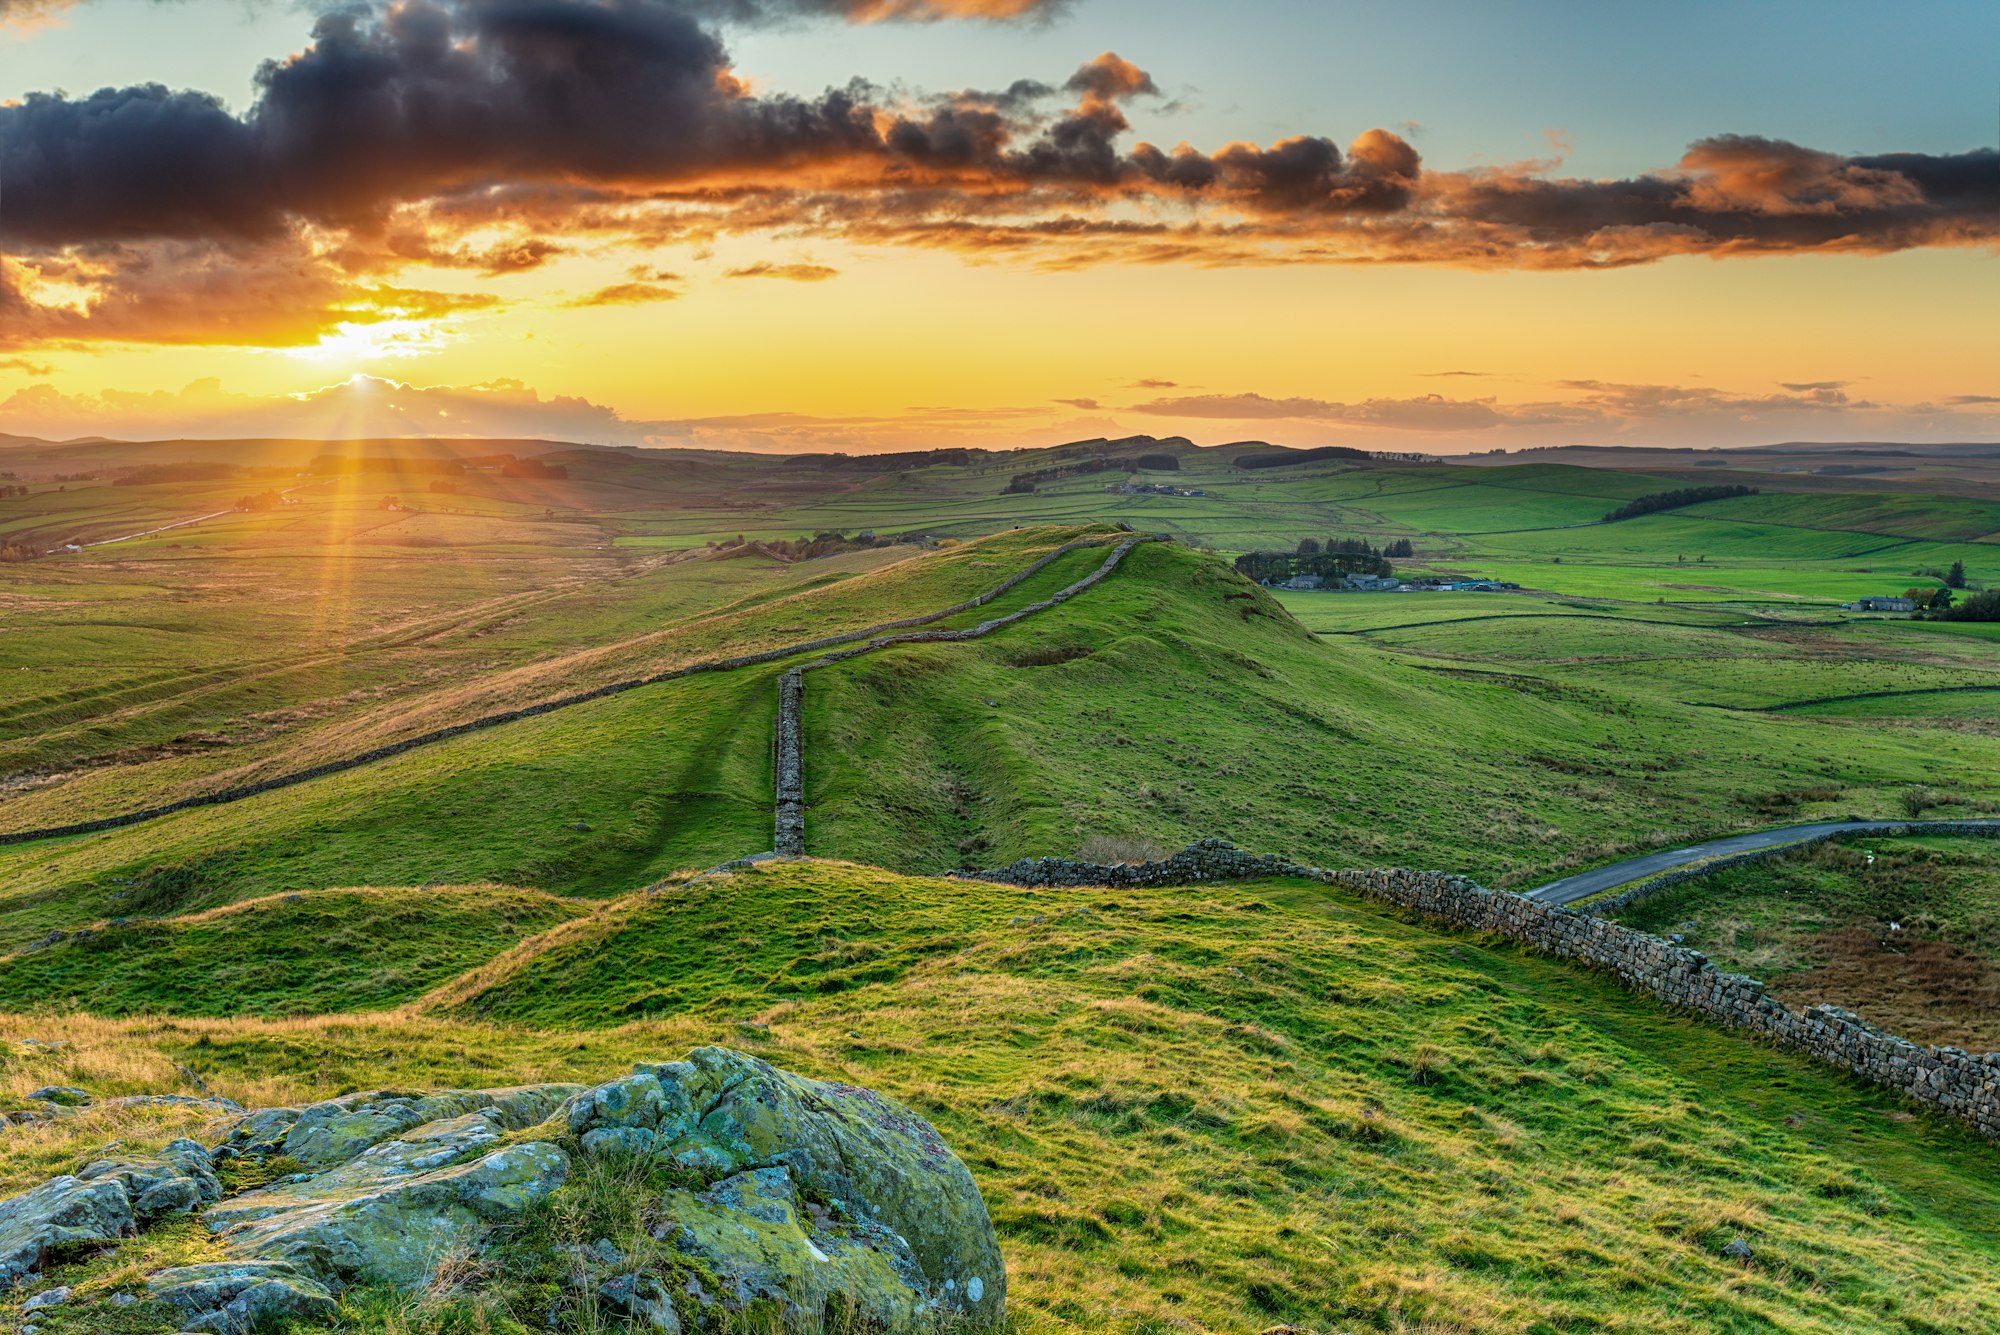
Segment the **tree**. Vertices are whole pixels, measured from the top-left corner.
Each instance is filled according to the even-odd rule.
[[[1989,590],[1970,595],[1962,604],[1939,613],[1940,619],[1955,621],[2000,622],[2000,590]]]
[[[1297,547],[1297,553],[1302,556],[1317,556],[1321,550],[1321,543],[1315,538],[1307,537],[1300,540]]]
[[[1945,577],[1945,585],[1951,589],[1962,589],[1966,587],[1966,579],[1963,561],[1954,561]]]

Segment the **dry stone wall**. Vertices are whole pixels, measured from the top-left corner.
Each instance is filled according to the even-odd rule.
[[[645,677],[623,680],[516,709],[495,713],[378,747],[358,754],[254,782],[120,814],[57,826],[0,832],[0,846],[98,832],[137,824],[184,810],[231,803],[336,773],[344,772],[477,731],[530,718],[648,686],[661,684],[702,673],[740,669],[880,637],[885,632],[930,624],[989,603],[1071,551],[1110,544],[1116,539],[1093,539],[1064,544],[982,594],[942,610],[878,624],[861,629],[748,654],[693,663]],[[1134,542],[1151,539],[1134,539],[1121,544],[1120,554]]]
[[[976,639],[1066,602],[1107,577],[1137,544],[1166,540],[1160,535],[1136,535],[1122,540],[1092,539],[1065,544],[981,596],[940,612],[875,628],[885,630],[933,622],[986,604],[1072,551],[1115,544],[1104,562],[1092,572],[1041,601],[967,629],[923,631],[871,636],[866,642],[828,654],[790,670],[781,676],[779,710],[776,726],[774,768],[776,779],[774,851],[782,856],[804,855],[803,674],[895,644],[957,642]]]
[[[1749,1030],[1780,1046],[1799,1051],[1969,1123],[1988,1138],[2000,1139],[2000,1054],[1975,1055],[1953,1047],[1927,1047],[1878,1029],[1849,1011],[1825,1005],[1795,1011],[1769,996],[1759,980],[1718,970],[1702,953],[1592,915],[1484,888],[1467,877],[1436,871],[1381,870],[1328,871],[1241,852],[1222,840],[1204,840],[1165,860],[1135,864],[1092,864],[1057,858],[1028,859],[977,874],[977,878],[1025,886],[1158,886],[1290,874],[1322,881],[1445,923],[1503,937],[1616,974],[1629,987],[1734,1028]]]

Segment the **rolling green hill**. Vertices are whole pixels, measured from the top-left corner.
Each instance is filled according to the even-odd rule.
[[[2000,1207],[2000,1165],[1987,1145],[1828,1070],[1665,1013],[1605,980],[1518,951],[1438,934],[1323,886],[1279,881],[1190,890],[1035,892],[809,861],[682,881],[559,929],[398,1013],[283,1020],[10,1016],[7,1030],[74,1045],[9,1055],[7,1088],[61,1077],[110,1094],[182,1063],[220,1092],[268,1102],[361,1087],[566,1078],[712,1041],[750,1050],[784,1066],[883,1089],[934,1120],[982,1183],[1009,1262],[1014,1330],[1258,1330],[1276,1323],[1402,1331],[1830,1332],[1974,1330],[2000,1322],[1993,1212]],[[112,1130],[140,1144],[187,1125],[185,1111],[96,1114],[0,1142],[0,1179],[17,1182],[77,1142]],[[404,1332],[539,1330],[540,1312],[512,1309],[504,1289],[405,1310]],[[281,919],[242,912],[242,955],[297,941]],[[371,1000],[353,984],[319,995],[325,1006]],[[1739,1235],[1756,1253],[1748,1265],[1720,1254]],[[408,926],[441,946],[445,924]]]
[[[1178,471],[1085,473],[1002,495],[1012,473],[1088,455],[1076,448],[899,469],[589,454],[545,505],[488,485],[417,515],[380,511],[362,488],[313,487],[293,511],[238,515],[109,548],[0,567],[0,831],[96,816],[276,774],[587,688],[936,611],[990,588],[1065,542],[1134,528],[1167,532],[1075,599],[975,641],[896,644],[812,672],[804,690],[808,860],[702,872],[770,846],[776,680],[808,655],[646,685],[246,799],[97,834],[0,846],[0,1038],[0,1112],[48,1082],[115,1095],[199,1090],[274,1105],[357,1089],[582,1077],[714,1041],[897,1095],[938,1124],[986,1189],[1011,1263],[1018,1330],[1190,1330],[1937,1332],[2000,1328],[2000,1158],[1970,1134],[1839,1074],[1660,1010],[1600,976],[1406,920],[1321,884],[1270,882],[1133,891],[1028,891],[936,875],[1045,853],[1126,859],[1213,835],[1318,866],[1435,866],[1519,888],[1634,851],[1799,819],[2000,811],[2000,662],[1989,627],[1845,616],[1836,601],[1926,580],[1913,571],[1962,558],[1976,583],[2000,581],[1981,500],[1894,494],[1768,492],[1604,526],[1607,509],[1687,479],[1542,464],[1504,468],[1324,460],[1252,471],[1180,442]],[[1411,538],[1403,569],[1514,578],[1517,594],[1274,594],[1235,573],[1229,554],[1310,537]],[[202,1109],[106,1105],[0,1136],[0,1184],[15,1190],[115,1139],[142,1146],[202,1125]],[[342,1330],[514,1335],[547,1317],[477,1284],[422,1301],[358,1294]],[[45,503],[112,527],[207,502],[199,484],[85,485]],[[836,530],[937,536],[801,561],[733,541]],[[1102,561],[1081,550],[944,628],[961,629],[1048,597]],[[1756,873],[1737,872],[1730,920],[1755,924]],[[46,1335],[140,1335],[56,1317]],[[1128,477],[1205,496],[1107,492]],[[669,504],[677,468],[701,485]]]

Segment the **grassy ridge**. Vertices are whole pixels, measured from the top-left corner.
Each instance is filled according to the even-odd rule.
[[[361,889],[285,894],[177,917],[103,924],[44,949],[0,959],[0,1009],[69,1004],[102,1016],[154,1012],[198,1016],[314,1014],[381,1009],[400,1004],[522,940],[587,912],[587,905],[537,892],[492,886],[390,891]],[[140,886],[154,907],[179,886]]]
[[[1993,1211],[2000,1206],[2000,1174],[1989,1146],[1830,1071],[1665,1013],[1607,981],[1510,949],[1440,935],[1322,886],[1277,882],[1187,890],[1046,892],[913,878],[844,865],[797,864],[699,880],[631,903],[484,977],[451,1013],[234,1021],[9,1017],[7,1030],[76,1045],[8,1058],[7,1085],[62,1076],[108,1091],[184,1062],[220,1091],[264,1102],[380,1085],[487,1084],[534,1078],[602,1078],[628,1060],[718,1040],[804,1071],[883,1088],[934,1120],[979,1177],[1003,1238],[1017,1331],[1258,1330],[1275,1323],[1398,1331],[1837,1332],[1983,1329],[2000,1322]],[[13,1181],[60,1157],[64,1136],[166,1135],[171,1127],[97,1121],[0,1145],[0,1176]],[[539,1312],[490,1318],[496,1332],[538,1328]],[[1747,1266],[1719,1254],[1739,1234],[1758,1252]]]
[[[1168,545],[1136,550],[1119,577],[1052,617],[981,645],[907,646],[815,674],[807,704],[808,849],[816,853],[929,871],[1078,848],[1094,838],[1133,848],[1173,848],[1206,833],[1325,865],[1440,865],[1504,883],[1550,877],[1559,868],[1722,827],[1770,824],[1770,795],[1831,786],[1826,810],[1892,814],[1900,787],[1921,782],[1990,800],[1992,739],[1959,731],[1917,734],[1831,727],[1785,716],[1743,716],[1682,702],[1681,695],[1769,700],[1781,682],[1812,685],[1825,659],[1801,654],[1798,668],[1769,668],[1756,641],[1719,640],[1717,629],[1559,618],[1447,624],[1437,634],[1499,638],[1497,651],[1451,661],[1373,647],[1384,635],[1315,641],[1263,592],[1214,562]],[[1898,664],[1882,668],[1884,681],[1930,670]]]

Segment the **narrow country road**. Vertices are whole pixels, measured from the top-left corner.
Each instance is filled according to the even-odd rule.
[[[1847,833],[1893,833],[1905,830],[1912,822],[1892,820],[1873,821],[1827,821],[1735,835],[1678,848],[1651,853],[1563,878],[1523,893],[1525,897],[1545,904],[1564,905],[1618,887],[1697,863],[1750,851],[1785,845],[1815,842]],[[1925,826],[1949,825],[1971,832],[1985,831],[2000,832],[2000,820],[1918,821]]]

